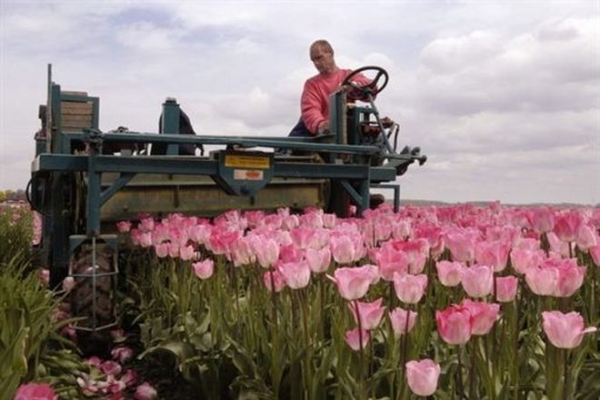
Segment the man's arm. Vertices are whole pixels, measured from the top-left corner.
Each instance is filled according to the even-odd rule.
[[[319,133],[319,127],[324,128],[324,124],[328,125],[328,118],[326,114],[327,108],[326,110],[327,104],[323,104],[323,101],[327,102],[327,99],[323,100],[317,86],[313,82],[307,81],[305,84],[301,99],[301,114],[305,125],[312,135]]]

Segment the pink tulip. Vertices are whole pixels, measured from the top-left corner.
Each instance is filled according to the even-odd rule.
[[[430,224],[422,224],[414,228],[414,233],[415,237],[419,238],[423,238],[427,240],[432,258],[436,260],[439,259],[445,248],[444,240],[442,234],[442,229],[438,226]]]
[[[535,268],[530,268],[525,275],[525,281],[532,292],[538,295],[545,296],[551,296],[556,291],[558,286],[559,272],[557,268],[545,268],[537,267]]]
[[[584,223],[583,216],[580,211],[575,210],[571,210],[573,211],[568,211],[561,214],[556,217],[555,225],[553,231],[561,241],[566,242],[575,242],[577,238],[578,232],[581,227]]]
[[[424,359],[419,361],[414,360],[410,361],[405,364],[408,386],[415,395],[425,397],[433,395],[437,389],[438,381],[441,371],[440,365],[429,359]]]
[[[570,257],[570,250],[572,247],[573,243],[571,242],[561,240],[554,232],[548,232],[547,237],[550,247],[551,252],[555,253],[559,255],[564,258]]]
[[[576,240],[577,247],[583,251],[587,251],[588,249],[597,245],[599,241],[598,234],[594,231],[592,227],[584,225],[579,229]]]
[[[182,260],[187,261],[192,260],[195,255],[195,250],[193,246],[189,245],[183,245],[185,246],[180,246],[179,251],[179,255]]]
[[[466,299],[460,304],[468,310],[471,315],[471,335],[485,335],[489,333],[499,316],[500,305],[499,304],[483,302],[476,302]]]
[[[293,244],[285,245],[280,247],[280,251],[279,262],[298,262],[302,261],[304,256],[304,252],[299,249],[298,247]]]
[[[130,359],[133,355],[133,350],[130,348],[126,346],[116,346],[118,347],[114,347],[111,351],[111,355],[113,359],[114,360],[123,363]]]
[[[280,254],[280,247],[276,240],[269,238],[263,238],[254,242],[253,243],[253,248],[258,262],[263,268],[267,268],[275,266]]]
[[[533,229],[536,233],[541,234],[549,232],[554,228],[555,219],[554,218],[554,211],[547,207],[540,207],[532,209],[528,216],[530,223]]]
[[[408,304],[415,304],[419,302],[423,296],[427,287],[428,279],[426,275],[422,274],[418,275],[404,274],[405,275],[394,274],[394,286],[395,292],[399,300]]]
[[[461,272],[463,268],[467,268],[462,263],[444,260],[436,262],[436,266],[438,277],[443,286],[450,287],[454,287],[460,284],[461,276]]]
[[[272,292],[279,292],[284,289],[286,285],[283,276],[277,269],[268,271],[263,274],[263,281],[267,289]]]
[[[161,243],[157,244],[154,247],[156,255],[159,258],[164,258],[168,256],[169,254],[169,249],[170,243],[166,242]]]
[[[404,218],[402,219],[396,220],[392,227],[392,236],[396,239],[405,239],[411,236],[412,231],[411,220]]]
[[[510,255],[512,266],[515,271],[520,274],[525,274],[528,269],[538,266],[541,262],[543,257],[539,250],[534,250],[517,248],[513,248]]]
[[[210,278],[213,274],[214,270],[214,260],[210,259],[206,259],[199,262],[192,263],[192,267],[196,276],[203,280]]]
[[[461,269],[461,284],[466,293],[471,297],[478,298],[484,297],[492,293],[493,289],[493,270],[490,266],[480,265],[470,267]]]
[[[283,278],[287,285],[292,289],[300,289],[306,287],[310,283],[311,272],[307,262],[303,261],[295,262],[281,263],[278,268]]]
[[[121,221],[116,224],[118,232],[124,233],[129,232],[131,229],[132,225],[131,221]]]
[[[382,297],[372,302],[362,302],[356,301],[348,303],[348,306],[356,322],[358,323],[357,312],[356,308],[358,307],[358,313],[360,317],[360,328],[366,330],[372,330],[378,327],[385,311],[385,307],[381,305],[383,300]]]
[[[403,252],[408,259],[408,272],[413,275],[420,274],[424,268],[426,260],[429,254],[429,246],[427,240],[423,239],[414,239],[416,240],[398,241],[391,242],[394,249]]]
[[[514,276],[507,276],[503,277],[496,277],[496,300],[500,302],[509,302],[513,301],[516,297],[518,286],[518,278]]]
[[[334,277],[330,278],[336,283],[340,294],[343,298],[350,301],[357,300],[363,297],[367,292],[374,279],[373,275],[374,273],[373,269],[362,267],[347,267],[339,268],[334,271]]]
[[[345,341],[349,345],[352,350],[357,351],[365,348],[370,340],[370,336],[369,331],[365,330],[360,330],[356,327],[355,329],[347,331],[344,336]]]
[[[571,349],[577,347],[581,344],[584,334],[595,332],[598,328],[591,327],[584,330],[584,321],[582,315],[576,312],[570,312],[566,314],[559,311],[542,312],[543,324],[543,329],[549,340],[555,347],[565,349]]]
[[[397,308],[389,312],[389,316],[393,331],[396,338],[411,331],[415,326],[418,313],[414,311],[406,310],[401,308]]]
[[[338,263],[342,265],[347,265],[359,260],[360,249],[357,248],[357,242],[348,235],[338,235],[336,236],[332,236],[330,244],[331,252],[333,259]]]
[[[436,311],[436,321],[439,335],[445,342],[451,345],[461,345],[467,343],[471,337],[472,322],[470,313],[468,309],[462,306],[452,305],[442,311]]]
[[[158,394],[155,388],[148,382],[144,382],[136,388],[134,395],[134,400],[153,400],[158,398]]]
[[[507,264],[510,247],[508,242],[497,240],[498,241],[484,242],[480,242],[475,245],[475,258],[478,264],[492,266],[495,272],[499,272],[504,270]]]
[[[474,259],[474,252],[475,244],[478,238],[478,233],[473,230],[460,230],[456,229],[445,234],[445,240],[446,246],[451,252],[453,261],[471,263]]]
[[[401,251],[395,250],[389,242],[385,242],[378,250],[373,250],[371,257],[376,262],[379,267],[380,273],[382,278],[387,281],[393,281],[393,273],[404,274],[408,273],[408,270],[410,261],[408,255]]]
[[[313,273],[323,273],[327,271],[331,263],[331,251],[327,246],[319,250],[310,248],[306,250],[305,256],[308,264],[310,268]]]
[[[44,383],[39,383],[29,382],[31,383],[24,384],[18,387],[13,400],[54,400],[58,399],[58,398],[50,384]]]
[[[553,262],[552,260],[548,260],[544,268],[556,268],[558,271],[558,279],[556,288],[552,295],[556,297],[569,297],[576,293],[583,284],[586,271],[586,268],[577,266],[577,259],[561,259]]]
[[[62,283],[62,287],[64,291],[68,293],[69,292],[73,289],[76,284],[74,277],[70,276],[69,276],[65,278],[64,278]]]
[[[38,273],[38,277],[43,285],[43,286],[47,286],[49,285],[50,277],[50,273],[49,269],[45,268],[40,268]]]

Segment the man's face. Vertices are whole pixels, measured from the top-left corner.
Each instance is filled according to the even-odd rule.
[[[335,65],[333,55],[322,48],[322,46],[315,46],[310,49],[310,57],[315,67],[319,72],[320,74],[325,75],[332,73]]]

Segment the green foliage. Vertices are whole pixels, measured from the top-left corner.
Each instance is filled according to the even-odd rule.
[[[56,321],[53,317],[58,310],[60,299],[44,287],[37,276],[26,273],[19,257],[15,256],[13,260],[6,263],[0,270],[0,383],[0,399],[10,399],[19,384],[35,380],[51,383],[57,392],[69,398],[78,393],[78,387],[75,378],[75,373],[84,367],[71,342],[61,337],[58,333],[70,320]]]
[[[4,204],[0,204],[0,268],[10,262],[17,262],[21,264],[28,263],[30,259],[28,255],[33,233],[32,222],[32,215],[28,207],[21,206],[19,207],[14,207]]]

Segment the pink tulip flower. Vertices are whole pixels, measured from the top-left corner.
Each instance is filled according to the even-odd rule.
[[[538,250],[534,250],[517,248],[513,248],[510,253],[511,263],[513,268],[517,273],[521,274],[525,274],[528,269],[535,267],[541,264],[543,257],[542,253]]]
[[[455,229],[445,234],[445,240],[446,246],[451,252],[453,261],[471,263],[474,259],[475,244],[478,238],[478,232],[471,230],[461,230]]]
[[[404,274],[408,273],[408,270],[410,261],[408,255],[401,251],[395,250],[392,245],[386,242],[377,250],[374,249],[371,256],[377,264],[382,278],[387,281],[393,281],[393,273]]]
[[[547,237],[550,247],[551,252],[555,253],[560,256],[564,258],[570,257],[570,249],[573,247],[574,243],[561,240],[554,232],[548,232]]]
[[[124,233],[129,232],[131,229],[132,225],[131,221],[121,221],[116,224],[118,232]]]
[[[504,270],[507,264],[510,245],[508,242],[497,240],[498,241],[484,242],[478,242],[475,246],[475,258],[478,264],[483,265],[489,265],[493,267],[494,272],[499,272]]]
[[[263,275],[263,281],[267,289],[272,292],[276,292],[276,293],[281,291],[285,288],[286,284],[282,274],[276,269],[265,272]]]
[[[396,338],[399,338],[400,336],[409,332],[414,328],[418,314],[417,312],[403,309],[399,307],[389,312],[389,316],[393,331]]]
[[[408,304],[415,304],[419,302],[423,296],[427,287],[428,279],[426,275],[422,274],[418,275],[404,274],[405,275],[394,274],[394,286],[395,292],[399,300]]]
[[[264,268],[269,268],[274,266],[279,258],[280,252],[280,247],[275,239],[268,238],[264,238],[253,242],[253,247],[258,263]]]
[[[460,304],[468,310],[471,315],[471,335],[484,335],[488,334],[499,317],[500,305],[495,303],[479,302],[475,302],[469,299],[466,299]]]
[[[556,268],[558,271],[558,279],[556,288],[552,295],[556,297],[569,297],[576,293],[583,284],[586,271],[586,268],[578,266],[576,259],[561,259],[553,261],[548,259],[543,268]]]
[[[554,212],[551,208],[545,207],[537,207],[530,211],[528,215],[529,221],[533,229],[536,233],[541,234],[549,232],[554,228],[555,220],[554,216]]]
[[[576,241],[579,230],[584,223],[583,216],[581,212],[576,210],[571,210],[573,211],[568,211],[561,214],[556,217],[555,224],[553,231],[561,241],[566,242],[574,242]]]
[[[349,235],[336,235],[331,237],[330,247],[333,259],[340,265],[347,265],[359,260],[361,251],[357,246],[358,243]]]
[[[579,230],[577,235],[576,242],[577,247],[583,251],[587,251],[588,249],[597,245],[599,241],[598,235],[593,228],[587,225],[583,225]]]
[[[310,248],[306,250],[305,257],[308,264],[310,268],[313,273],[323,273],[327,271],[331,263],[332,258],[330,249],[327,247],[318,250]]]
[[[385,311],[385,306],[381,306],[384,299],[380,298],[372,302],[362,302],[356,301],[348,303],[348,306],[357,324],[359,320],[357,316],[357,312],[356,308],[358,307],[358,313],[360,317],[360,328],[366,330],[372,330],[378,327]]]
[[[166,242],[155,244],[154,248],[156,255],[159,258],[164,258],[168,256],[169,255],[169,251],[170,243]]]
[[[507,276],[503,277],[496,277],[496,300],[499,302],[509,302],[513,301],[516,297],[518,286],[518,278],[514,276]]]
[[[73,289],[76,284],[74,277],[70,276],[69,276],[65,278],[64,278],[62,283],[62,287],[64,291],[68,293],[69,292]]]
[[[134,400],[154,400],[158,398],[158,394],[155,388],[148,382],[144,382],[136,388],[134,395]]]
[[[365,348],[368,344],[370,337],[369,331],[365,330],[360,330],[356,327],[355,329],[347,331],[344,336],[345,341],[349,345],[352,350],[357,351]]]
[[[471,267],[463,268],[461,271],[461,283],[464,290],[470,297],[477,298],[485,297],[493,292],[493,279],[494,279],[492,267],[483,265],[477,265]]]
[[[304,256],[304,252],[299,249],[298,247],[293,244],[285,245],[280,247],[280,251],[279,262],[298,262],[302,261]]]
[[[18,387],[13,400],[54,400],[58,399],[58,398],[50,384],[44,383],[39,383],[29,382],[31,383],[24,384]]]
[[[461,272],[463,268],[467,268],[462,263],[443,260],[436,263],[436,267],[438,278],[443,286],[450,287],[454,287],[461,283]]]
[[[372,268],[365,268],[369,266],[364,266],[362,267],[347,267],[337,268],[334,272],[334,278],[330,277],[337,285],[340,295],[345,299],[349,301],[357,300],[364,297],[374,280],[374,272]]]
[[[300,289],[305,287],[309,284],[311,275],[311,271],[306,261],[302,261],[296,262],[281,263],[278,268],[286,284],[292,289]]]
[[[565,349],[572,349],[579,346],[583,339],[583,334],[595,332],[597,328],[591,327],[584,330],[584,321],[582,315],[576,312],[563,313],[559,311],[547,311],[542,313],[542,317],[543,321],[542,325],[543,329],[549,340],[555,347]]]
[[[556,291],[558,286],[559,272],[557,268],[546,268],[536,267],[534,268],[530,268],[525,275],[525,281],[532,292],[538,295],[545,296],[552,296]]]
[[[123,363],[129,360],[133,355],[133,350],[130,348],[126,346],[116,346],[118,347],[114,347],[111,351],[111,355],[113,359],[114,360]]]
[[[189,245],[183,245],[185,246],[180,246],[179,251],[179,255],[182,260],[187,261],[192,260],[195,255],[195,250],[193,246]]]
[[[429,359],[424,359],[419,361],[414,360],[410,361],[405,364],[408,386],[415,395],[425,397],[433,395],[437,389],[438,381],[441,371],[440,365]]]
[[[436,320],[439,336],[447,343],[451,345],[461,345],[467,343],[471,337],[472,323],[472,318],[468,309],[462,306],[452,305],[442,311],[436,311]]]
[[[214,260],[210,259],[206,259],[199,262],[192,263],[192,267],[196,276],[203,280],[210,278],[213,274],[214,270]]]

